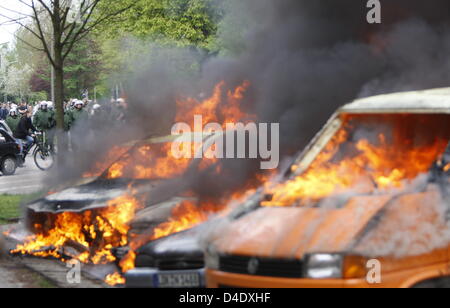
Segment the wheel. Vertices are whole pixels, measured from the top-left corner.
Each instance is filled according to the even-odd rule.
[[[16,171],[17,167],[17,162],[15,158],[11,157],[6,157],[1,160],[0,166],[0,170],[5,176],[14,175]]]
[[[53,165],[55,160],[54,161],[54,156],[52,152],[50,151],[42,151],[42,149],[38,147],[34,150],[34,155],[33,153],[35,163],[38,168],[43,171],[49,170]]]

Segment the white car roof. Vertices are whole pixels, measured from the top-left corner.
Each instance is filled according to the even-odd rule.
[[[342,107],[339,111],[343,113],[375,113],[379,112],[396,113],[400,113],[404,112],[411,113],[450,113],[450,88],[441,88],[437,89],[420,91],[404,92],[374,96],[366,98],[358,99]]]

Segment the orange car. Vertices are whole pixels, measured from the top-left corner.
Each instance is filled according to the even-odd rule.
[[[208,287],[247,287],[251,288],[296,287],[429,287],[450,286],[450,186],[449,181],[450,159],[450,88],[415,92],[389,94],[358,100],[339,109],[291,167],[283,181],[268,183],[257,201],[257,209],[228,220],[211,232],[208,238],[205,259],[207,265],[206,278]]]

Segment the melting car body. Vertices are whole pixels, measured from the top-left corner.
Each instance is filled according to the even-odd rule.
[[[450,136],[450,88],[384,95],[358,100],[339,109],[296,161],[284,182],[274,184],[267,194],[260,195],[260,208],[230,221],[211,232],[206,250],[206,278],[208,287],[411,287],[449,285],[448,267],[450,263],[449,208],[447,192],[449,187],[448,143]]]

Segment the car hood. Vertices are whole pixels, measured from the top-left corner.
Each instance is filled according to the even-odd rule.
[[[145,254],[153,256],[155,258],[174,258],[185,257],[187,258],[192,257],[196,258],[198,257],[202,258],[203,254],[202,250],[199,244],[198,237],[196,230],[189,230],[187,231],[171,235],[161,239],[152,242],[140,248],[138,252],[140,254]]]
[[[50,194],[43,198],[32,202],[27,205],[28,209],[36,213],[51,213],[56,214],[64,212],[80,212],[105,207],[107,206],[109,201],[124,195],[129,190],[130,180],[115,181],[97,180],[90,183],[85,184],[65,189],[55,193]],[[145,192],[147,193],[158,184],[156,182],[147,181],[139,183],[135,182],[132,188],[137,190],[141,187],[145,187]]]
[[[137,267],[157,267],[161,269],[173,269],[196,268],[201,268],[204,264],[204,259],[203,251],[199,243],[199,233],[201,229],[201,226],[189,230],[171,235],[151,242],[143,246],[137,251],[136,262],[135,261]]]
[[[387,239],[403,240],[405,253],[410,249],[416,239],[420,241],[423,235],[419,234],[414,235],[414,228],[424,222],[427,226],[433,225],[439,230],[439,225],[443,226],[438,214],[439,210],[432,206],[426,207],[425,205],[439,205],[440,194],[435,190],[424,192],[400,195],[360,196],[351,198],[342,208],[336,209],[308,208],[262,208],[229,224],[223,229],[218,229],[212,237],[212,242],[220,254],[225,254],[274,258],[303,258],[305,254],[321,252],[326,253],[344,253],[353,252],[364,255],[383,252],[388,255],[396,252],[400,243],[387,243]],[[404,226],[399,226],[396,222],[403,217]],[[383,244],[390,248],[383,250]],[[426,249],[431,249],[436,247],[422,247]],[[403,234],[402,238],[396,232]],[[408,236],[403,235],[409,231]]]

